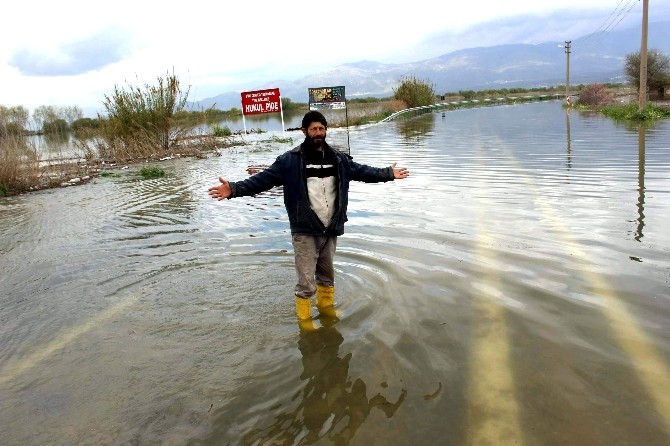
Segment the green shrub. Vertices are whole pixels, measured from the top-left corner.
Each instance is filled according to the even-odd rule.
[[[670,118],[670,109],[662,108],[649,104],[642,110],[639,109],[639,105],[635,103],[631,103],[623,106],[616,106],[604,107],[601,111],[604,115],[616,120],[639,121],[647,121],[657,119]]]
[[[213,126],[213,135],[217,137],[227,137],[232,135],[232,133],[231,129],[227,126],[222,127],[217,124]]]
[[[187,131],[177,128],[174,122],[175,116],[185,108],[189,90],[182,91],[179,79],[174,74],[158,78],[158,85],[145,84],[143,88],[130,85],[125,89],[115,86],[113,95],[105,97],[103,104],[108,114],[107,119],[100,117],[102,134],[107,144],[107,149],[101,156],[114,159],[150,157],[167,154],[176,144],[178,140]]]
[[[145,166],[141,168],[139,173],[142,177],[146,179],[151,178],[157,178],[165,176],[165,171],[162,169],[156,166]]]
[[[399,86],[394,88],[394,99],[400,100],[404,102],[408,108],[430,105],[434,104],[436,101],[436,96],[434,92],[434,86],[427,81],[423,81],[413,77],[405,77],[401,79]]]

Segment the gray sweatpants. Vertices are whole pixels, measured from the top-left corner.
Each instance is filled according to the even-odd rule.
[[[305,297],[309,297],[313,296],[316,290],[316,284],[327,286],[334,286],[334,273],[333,259],[336,248],[336,243],[337,237],[333,236],[329,237],[325,236],[303,235],[292,235],[292,243],[294,248],[295,260],[295,265],[298,279],[295,291],[296,296]]]

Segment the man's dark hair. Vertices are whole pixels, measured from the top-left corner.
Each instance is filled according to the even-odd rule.
[[[304,116],[302,120],[301,128],[306,129],[308,128],[310,124],[314,122],[318,122],[324,125],[324,127],[327,127],[327,123],[326,119],[323,114],[317,111],[308,111]]]

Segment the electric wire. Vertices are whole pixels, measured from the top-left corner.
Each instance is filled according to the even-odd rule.
[[[583,45],[587,41],[593,37],[602,35],[613,30],[630,13],[635,5],[640,0],[627,0],[623,6],[624,0],[620,0],[616,7],[599,27],[580,42]]]
[[[631,4],[630,5],[624,14],[623,9],[615,19],[615,21],[617,17],[621,16],[617,22],[612,24],[602,31],[604,33],[610,30],[612,30],[628,15],[633,8],[637,2],[637,0],[630,0],[627,4],[627,5],[624,5],[624,9],[628,4]]]
[[[596,33],[601,30],[610,19],[618,9],[621,4],[622,4],[624,0],[620,0],[618,5],[617,6],[610,14],[607,18],[598,28],[594,33]]]

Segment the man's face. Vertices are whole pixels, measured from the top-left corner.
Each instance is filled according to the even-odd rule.
[[[326,135],[327,129],[324,125],[319,122],[313,122],[306,129],[302,129],[305,136],[314,147],[320,147],[326,139]]]

